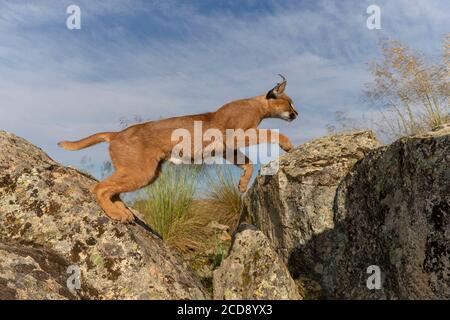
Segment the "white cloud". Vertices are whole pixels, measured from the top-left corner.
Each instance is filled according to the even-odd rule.
[[[230,100],[265,93],[277,80],[276,73],[288,76],[288,91],[300,109],[301,119],[289,124],[274,120],[267,123],[266,127],[278,127],[298,142],[326,133],[325,125],[333,120],[335,111],[345,110],[356,116],[368,110],[359,100],[363,82],[370,80],[364,63],[377,56],[376,46],[379,39],[386,36],[397,37],[416,48],[433,53],[439,49],[441,34],[449,29],[449,5],[443,1],[395,1],[381,1],[383,29],[379,32],[367,30],[365,9],[372,1],[321,1],[316,4],[300,6],[296,3],[277,3],[271,12],[238,15],[228,12],[204,14],[191,5],[177,1],[117,1],[113,3],[100,1],[77,1],[82,9],[82,31],[70,31],[65,28],[65,8],[69,1],[21,2],[2,2],[0,9],[0,99],[0,127],[21,135],[40,145],[58,160],[77,165],[82,155],[90,155],[96,159],[105,159],[104,148],[71,153],[56,149],[55,142],[61,139],[79,138],[97,131],[119,129],[118,118],[140,115],[144,118],[155,118],[209,111]]]

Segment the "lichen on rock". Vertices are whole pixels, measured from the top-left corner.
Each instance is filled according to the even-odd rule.
[[[389,299],[450,299],[450,126],[425,134],[403,138],[368,155],[352,169],[340,185],[336,194],[335,211],[335,229],[327,235],[335,245],[328,256],[325,266],[323,284],[330,295],[340,298]],[[379,266],[382,277],[382,283],[379,290],[368,290],[366,283],[368,275],[366,271],[369,265]]]
[[[245,198],[244,212],[270,240],[272,244],[289,268],[295,278],[303,274],[314,275],[320,275],[323,268],[322,253],[328,250],[331,244],[314,244],[314,237],[334,227],[333,212],[334,199],[337,187],[340,182],[356,162],[360,160],[369,152],[381,146],[372,131],[362,131],[353,133],[332,135],[316,139],[301,145],[280,157],[279,162],[279,171],[274,175],[257,177],[255,182]],[[301,246],[301,251],[297,250]]]
[[[387,146],[381,147],[370,132],[360,132],[320,138],[303,145],[280,158],[280,170],[275,176],[259,176],[245,200],[246,205],[244,213],[251,217],[268,238],[287,264],[294,279],[306,279],[319,283],[328,298],[351,299],[450,299],[450,125],[441,128],[426,134],[405,137]],[[379,288],[367,287],[370,266],[379,267],[381,284]]]
[[[234,237],[232,246],[229,254],[227,258],[223,260],[221,266],[214,271],[213,282],[214,298],[227,300],[246,299],[301,299],[297,285],[291,277],[286,267],[262,232],[251,226],[247,225],[241,225]]]
[[[79,267],[82,275],[80,297],[91,299],[202,299],[207,297],[202,285],[194,274],[177,253],[167,247],[162,240],[138,224],[126,225],[110,220],[98,206],[91,191],[97,180],[88,175],[71,168],[61,166],[50,158],[41,150],[25,140],[7,132],[0,131],[0,244],[31,248],[43,248],[52,252],[68,262]]]

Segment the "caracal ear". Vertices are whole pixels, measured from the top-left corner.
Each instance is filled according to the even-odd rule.
[[[277,94],[281,94],[283,93],[285,89],[287,84],[287,80],[286,79],[283,75],[279,74],[279,76],[284,80],[276,86],[277,90]]]
[[[267,99],[276,99],[279,95],[283,93],[286,87],[287,83],[287,81],[285,77],[280,74],[279,73],[280,78],[281,76],[283,80],[282,82],[277,84],[274,88],[269,91],[266,96]]]

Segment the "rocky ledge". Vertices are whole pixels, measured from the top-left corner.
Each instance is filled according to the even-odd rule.
[[[245,197],[242,219],[255,225],[241,225],[236,232],[228,255],[213,273],[213,298],[221,299],[450,299],[450,126],[443,127],[427,134],[403,138],[387,146],[382,146],[370,131],[333,135],[311,141],[280,157],[278,173],[271,176],[259,176]],[[210,298],[197,277],[185,262],[142,222],[127,225],[109,220],[97,205],[90,191],[96,181],[91,177],[74,169],[61,166],[32,144],[12,134],[0,131],[0,299],[199,299]]]
[[[426,134],[402,138],[390,145],[381,147],[371,132],[361,132],[324,137],[302,145],[280,158],[280,170],[274,176],[259,176],[247,196],[245,202],[244,217],[253,222],[266,236],[287,265],[294,279],[307,279],[319,283],[328,298],[377,299],[450,299],[450,126],[443,126],[437,130]]]
[[[1,131],[0,138],[0,298],[29,298],[34,299],[57,298],[90,299],[203,299],[208,297],[199,280],[177,253],[168,248],[161,240],[142,224],[125,225],[108,219],[99,207],[90,191],[96,182],[93,178],[74,169],[61,166],[50,158],[40,149],[13,134]],[[67,286],[70,275],[81,275],[79,290],[76,281],[72,282],[75,286]]]

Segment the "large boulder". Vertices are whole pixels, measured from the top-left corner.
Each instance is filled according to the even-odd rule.
[[[42,249],[20,246],[8,245],[0,244],[0,300],[30,299],[34,300],[45,299],[79,299],[84,297],[76,291],[73,286],[68,287],[67,282],[72,283],[68,277],[67,269],[70,271],[70,264],[67,260],[56,254],[50,251]]]
[[[314,237],[333,228],[333,207],[336,190],[339,183],[357,161],[361,159],[369,152],[381,146],[371,131],[364,131],[354,133],[333,135],[313,140],[298,147],[279,158],[279,171],[274,175],[261,175],[257,177],[252,187],[246,195],[243,216],[253,221],[257,226],[268,238],[289,268],[295,278],[304,275],[319,275],[323,269],[323,256],[325,252],[330,250],[330,243],[316,242]]]
[[[63,265],[73,265],[81,271],[81,289],[77,291],[75,296],[58,293],[64,284],[59,277],[60,273],[55,274],[55,295],[42,295],[38,292],[21,293],[11,285],[12,277],[6,279],[0,274],[0,290],[11,297],[27,297],[109,299],[202,299],[206,297],[205,291],[197,278],[177,253],[171,250],[143,224],[126,225],[110,220],[98,206],[91,192],[96,181],[91,177],[74,169],[62,166],[51,159],[41,150],[23,139],[9,133],[0,131],[0,242],[5,246],[1,251],[6,253],[6,248],[29,248],[20,252],[10,249],[8,255],[0,264],[11,269],[15,262],[10,262],[15,259],[28,259],[29,263],[16,262],[20,264],[29,264],[31,278],[34,270],[47,272],[37,260],[39,255],[30,254],[41,249],[64,261]],[[18,273],[17,278],[22,282],[23,276]],[[30,252],[29,258],[22,252]],[[47,287],[38,289],[47,291]]]
[[[338,188],[335,206],[334,230],[327,235],[320,235],[317,240],[328,238],[334,243],[333,249],[327,256],[322,281],[323,286],[330,296],[340,298],[385,299],[450,299],[450,126],[440,130],[422,135],[403,138],[366,156],[362,161],[355,165]],[[381,283],[379,289],[368,290],[367,279],[373,286],[377,268],[381,273]],[[376,269],[368,269],[372,264]]]
[[[379,147],[372,134],[365,132],[321,138],[299,147],[281,158],[279,173],[274,176],[259,176],[247,197],[244,213],[250,216],[265,233],[288,265],[294,279],[306,278],[319,283],[328,298],[361,299],[450,299],[450,126],[444,126],[438,130],[425,134],[403,138],[388,146]]]
[[[298,288],[296,284],[290,275],[286,267],[272,247],[267,237],[253,226],[247,225],[241,225],[237,231],[233,239],[233,243],[227,258],[223,260],[219,268],[214,271],[213,280],[213,284],[214,298],[230,300],[239,299],[263,299],[267,300],[280,299],[301,299]]]

